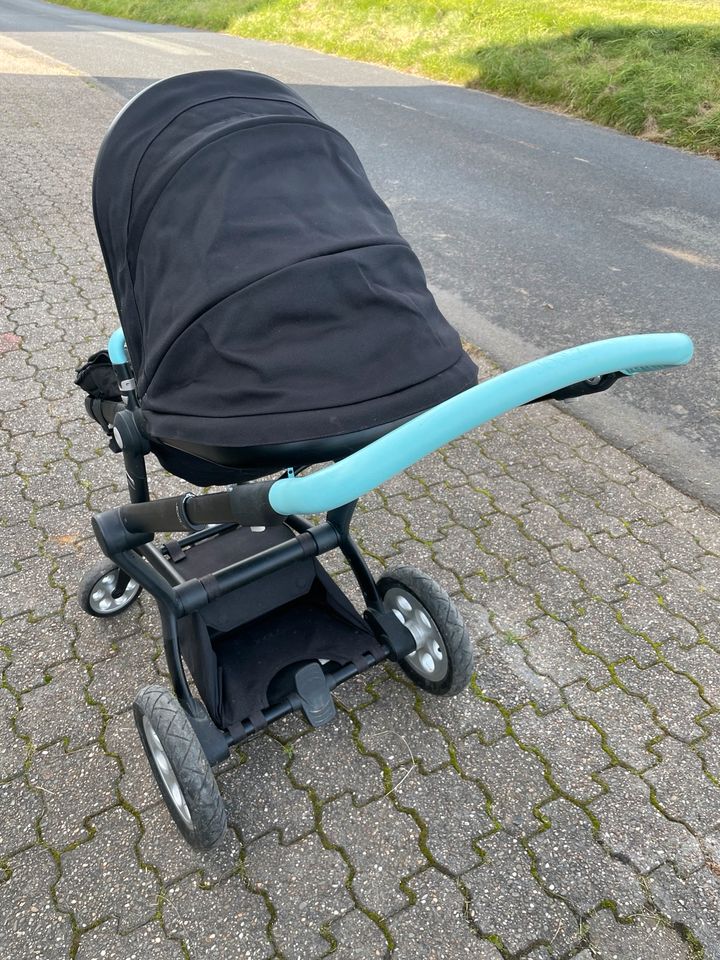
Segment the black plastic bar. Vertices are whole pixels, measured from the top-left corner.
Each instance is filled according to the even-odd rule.
[[[239,561],[212,574],[212,585],[213,599],[222,596],[305,558],[316,556],[336,548],[339,543],[339,532],[330,524],[326,522],[257,554]],[[207,594],[204,599],[196,588],[200,581],[187,581],[184,586],[178,587],[175,592],[185,613],[189,613],[202,608],[209,600]]]
[[[204,540],[216,535],[237,527],[237,523],[221,523],[219,524],[210,524],[204,529],[183,537],[176,541],[177,545],[181,548]]]
[[[161,550],[152,544],[146,544],[137,548],[137,552],[142,556],[173,585],[179,585],[185,583],[186,579],[180,573],[176,565],[170,562]]]
[[[183,709],[191,716],[201,716],[202,712],[198,707],[191,694],[181,659],[177,630],[177,620],[172,611],[163,603],[158,603],[161,618],[164,648],[169,673],[174,692]]]

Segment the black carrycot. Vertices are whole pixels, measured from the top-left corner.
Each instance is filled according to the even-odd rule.
[[[276,79],[244,70],[194,72],[155,83],[129,103],[109,130],[97,160],[93,190],[96,225],[134,371],[146,430],[167,462],[169,445],[232,466],[248,465],[262,448],[352,436],[373,439],[397,423],[473,385],[477,370],[429,293],[421,265],[369,182],[354,149],[340,133],[320,121],[301,97]],[[199,478],[177,457],[168,468],[196,482],[208,482],[207,471]]]

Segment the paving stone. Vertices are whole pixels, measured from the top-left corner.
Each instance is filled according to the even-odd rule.
[[[595,535],[601,533],[616,537],[624,535],[626,530],[623,524],[619,519],[610,516],[595,505],[589,498],[573,492],[563,497],[556,505],[561,517],[568,522],[582,528],[586,534]],[[535,480],[536,485],[539,480]]]
[[[710,776],[720,782],[720,715],[716,714],[703,720],[702,724],[708,733],[706,738],[698,742],[695,747],[696,753],[701,757]]]
[[[653,719],[651,710],[644,701],[630,696],[614,684],[593,692],[586,684],[580,683],[567,688],[565,692],[569,706],[576,717],[592,721],[601,731],[607,747],[623,762],[638,770],[643,770],[657,763],[657,756],[646,748],[647,743],[658,739],[661,734]]]
[[[629,471],[621,479],[617,474],[611,479],[606,480],[600,493],[595,500],[598,507],[610,515],[619,518],[626,527],[631,526],[634,533],[637,528],[646,529],[650,525],[662,526],[663,515],[654,505],[635,496],[633,492],[633,484],[628,482],[631,475]],[[612,452],[614,456],[620,453],[613,448],[608,447],[604,449]]]
[[[580,932],[574,916],[564,904],[544,893],[532,876],[530,859],[518,840],[501,833],[483,843],[488,858],[481,866],[464,875],[463,879],[472,899],[470,910],[472,917],[484,935],[498,936],[510,953],[519,953],[541,943],[549,946],[551,956],[562,956],[580,941]]]
[[[72,938],[72,928],[69,918],[56,910],[49,891],[57,876],[56,865],[49,854],[37,846],[18,854],[9,861],[12,874],[9,880],[0,884],[0,916],[2,920],[2,960],[46,960],[68,956]]]
[[[461,589],[461,582],[460,577],[450,570],[434,563],[433,556],[434,546],[415,539],[409,539],[398,545],[397,555],[388,563],[387,572],[391,573],[393,568],[397,566],[412,566],[430,575],[451,597],[455,597]]]
[[[519,522],[508,516],[499,514],[489,517],[486,525],[477,531],[478,542],[483,550],[498,557],[504,563],[512,561],[526,560],[530,563],[540,563],[549,560],[549,554],[545,546],[525,535]]]
[[[542,765],[534,755],[521,749],[511,737],[507,737],[490,746],[483,745],[477,738],[470,737],[458,743],[457,754],[459,763],[466,776],[476,779],[482,784],[490,797],[492,814],[509,833],[521,836],[536,832],[540,827],[541,821],[533,812],[542,802],[552,797],[554,792],[545,779]]]
[[[109,921],[82,934],[75,960],[144,960],[148,958],[155,960],[183,960],[185,955],[179,942],[170,940],[158,922],[149,923],[126,935],[118,935],[115,924]]]
[[[366,513],[360,517],[355,534],[362,549],[373,556],[387,559],[397,554],[397,545],[409,539],[410,535],[402,518],[389,515],[386,510]]]
[[[300,785],[311,788],[322,802],[350,790],[356,803],[361,804],[384,794],[386,790],[380,765],[376,761],[361,754],[352,737],[353,725],[347,716],[338,714],[332,723],[297,741],[292,749],[291,778]]]
[[[88,616],[81,611],[78,605],[70,600],[64,619],[72,626],[76,634],[75,649],[78,657],[85,663],[91,665],[108,659],[118,652],[121,643],[127,639],[127,644],[132,644],[140,629],[140,617],[143,601],[132,605],[128,610],[117,616],[106,618]]]
[[[67,754],[58,742],[45,750],[34,752],[28,772],[30,786],[43,795],[45,811],[40,823],[43,840],[59,851],[71,843],[87,838],[88,832],[84,825],[84,820],[117,803],[116,786],[120,772],[118,762],[104,753],[96,743]]]
[[[633,485],[633,492],[635,496],[653,505],[666,515],[672,515],[675,524],[677,525],[679,515],[689,511],[697,511],[697,502],[680,491],[668,486],[661,478],[644,467],[638,465],[634,471],[635,481]]]
[[[131,636],[126,643],[121,644],[118,652],[106,660],[96,663],[93,668],[93,678],[88,687],[88,692],[92,698],[102,704],[105,709],[112,713],[118,713],[131,707],[140,688],[158,682],[158,675],[153,665],[153,658],[157,653],[156,643],[142,636]]]
[[[28,517],[25,515],[21,524],[11,523],[3,524],[2,511],[4,507],[0,506],[0,578],[19,573],[21,561],[37,555],[40,549],[42,541],[42,535],[28,526]],[[18,603],[13,604],[17,607]]]
[[[581,530],[565,521],[554,507],[540,501],[534,500],[526,504],[525,511],[520,519],[522,528],[527,535],[540,542],[551,551],[554,547],[566,546],[573,550],[577,550],[589,545],[590,541],[586,534]]]
[[[382,931],[367,915],[357,910],[352,910],[330,924],[330,932],[337,945],[330,955],[335,960],[375,960],[388,957],[388,943]]]
[[[29,622],[21,618],[11,621],[2,641],[10,648],[11,662],[7,669],[6,677],[8,681],[16,690],[21,691],[42,684],[48,669],[61,662],[71,659],[73,654],[74,631],[61,617],[50,617],[38,622]]]
[[[492,501],[482,490],[482,484],[487,479],[483,477],[480,481],[480,489],[467,486],[459,486],[456,478],[453,485],[434,486],[431,491],[432,498],[446,505],[454,522],[459,526],[465,528],[474,534],[487,525],[489,519],[498,512]],[[479,543],[475,551],[477,559],[486,563],[489,554],[479,552]],[[500,558],[494,558],[500,563]]]
[[[17,776],[22,772],[28,751],[26,744],[17,734],[13,728],[18,712],[17,701],[7,689],[0,687],[0,780],[6,779]]]
[[[602,554],[615,560],[621,564],[623,570],[627,577],[639,582],[648,587],[657,587],[661,582],[661,575],[667,565],[660,554],[651,544],[642,542],[632,535],[613,537],[603,533],[595,535],[592,539],[593,544]]]
[[[305,960],[309,957],[321,956],[329,951],[330,940],[323,931],[332,921],[352,908],[353,903],[346,888],[347,868],[338,852],[324,849],[316,833],[286,847],[279,844],[277,836],[269,834],[249,846],[247,853],[246,870],[250,883],[267,892],[276,910],[272,932],[279,949],[289,960]]]
[[[485,811],[486,797],[476,784],[462,779],[452,766],[431,775],[424,776],[412,770],[409,775],[395,776],[393,794],[400,808],[410,808],[418,814],[426,827],[426,845],[431,856],[446,870],[453,875],[459,875],[477,864],[479,855],[472,844],[475,838],[492,831],[494,825]]]
[[[660,913],[676,924],[680,923],[691,930],[694,937],[701,945],[704,951],[704,960],[718,960],[720,955],[720,878],[711,870],[705,868],[695,872],[685,879],[678,878],[668,867],[662,866],[649,876],[650,897]]]
[[[529,846],[535,853],[538,874],[549,891],[562,897],[579,914],[586,915],[602,904],[613,901],[619,916],[626,917],[643,910],[644,896],[636,875],[631,868],[611,858],[594,837],[591,822],[581,809],[560,798],[544,806],[542,812],[550,821],[550,828],[529,840]]]
[[[63,854],[61,858],[61,877],[56,889],[59,907],[73,912],[79,924],[84,927],[109,918],[117,919],[119,932],[126,932],[150,920],[156,912],[158,903],[158,882],[154,872],[140,869],[134,848],[141,833],[135,818],[121,807],[115,807],[90,821],[96,832],[92,839]]]
[[[484,455],[482,446],[483,438],[494,433],[492,426],[483,430],[476,430],[449,443],[442,451],[445,461],[451,469],[462,474],[469,479],[474,479],[479,483],[487,482],[488,478],[501,476],[503,472],[502,468],[493,460]],[[456,476],[451,479],[458,483]]]
[[[66,739],[71,750],[98,738],[101,730],[101,717],[97,707],[89,705],[86,700],[86,686],[89,681],[86,671],[77,661],[70,661],[52,668],[50,681],[43,686],[34,688],[22,696],[22,709],[18,716],[18,730],[30,737],[36,749],[59,739]]]
[[[420,711],[425,720],[445,730],[449,738],[454,741],[476,732],[484,743],[492,743],[504,736],[506,731],[505,720],[499,709],[493,703],[483,700],[471,687],[456,697],[438,697],[422,693]]]
[[[683,942],[678,934],[658,917],[651,914],[643,914],[633,918],[630,922],[618,923],[609,911],[603,910],[588,918],[588,938],[590,945],[587,957],[600,957],[612,960],[628,957],[637,960],[691,960],[691,954],[687,944]]]
[[[480,939],[469,923],[469,908],[456,884],[449,878],[433,871],[427,871],[408,882],[416,898],[414,906],[396,915],[390,922],[389,927],[396,945],[391,954],[392,960],[414,960],[419,957],[429,960],[457,960],[468,957],[478,960],[500,960],[500,954],[490,942]]]
[[[690,676],[701,686],[704,699],[716,708],[720,708],[720,652],[707,645],[701,644],[689,649],[675,649],[671,651],[666,651],[665,655],[674,668]]]
[[[19,560],[20,571],[3,577],[0,583],[0,616],[6,619],[29,613],[38,618],[60,612],[63,604],[63,595],[57,588],[51,585],[51,565],[46,559],[41,558]]]
[[[487,611],[492,626],[495,632],[510,639],[524,636],[529,632],[531,623],[544,614],[536,603],[534,590],[507,579],[487,581],[479,577],[472,577],[464,580],[464,587],[469,597]]]
[[[37,822],[43,811],[42,799],[29,788],[24,778],[19,777],[0,784],[0,809],[2,813],[0,820],[0,858],[5,859],[15,852],[33,844],[37,841]]]
[[[666,643],[670,641],[686,646],[696,643],[700,638],[699,632],[687,619],[675,615],[672,610],[661,602],[661,593],[638,584],[631,583],[624,588],[625,598],[614,604],[627,629],[651,638],[658,642]],[[660,592],[664,589],[661,585]]]
[[[690,573],[697,570],[699,560],[704,552],[693,536],[674,527],[669,522],[663,522],[651,524],[635,521],[632,525],[632,533],[639,541],[652,545],[662,558],[666,567],[675,567]]]
[[[247,757],[247,761],[218,779],[228,813],[229,822],[239,830],[246,844],[271,830],[282,830],[283,843],[289,843],[308,833],[314,826],[313,807],[304,790],[294,788],[285,770],[290,758],[281,745],[267,736],[259,737],[244,745],[243,750]],[[314,739],[312,735],[300,739],[299,743]]]
[[[444,536],[444,531],[452,520],[450,512],[446,506],[429,496],[410,500],[401,496],[388,499],[388,507],[391,514],[400,516],[404,521],[408,532],[411,537],[427,542],[441,541]]]
[[[476,686],[484,697],[498,703],[501,708],[511,711],[524,704],[532,703],[543,712],[554,710],[562,705],[563,701],[560,689],[554,681],[535,672],[527,662],[524,649],[518,642],[519,638],[506,639],[499,635],[479,642],[476,658]]]
[[[658,662],[658,656],[652,645],[647,639],[633,635],[631,631],[620,624],[615,607],[602,602],[593,600],[582,604],[578,611],[578,615],[573,621],[578,642],[607,663],[613,663],[630,658],[641,667],[649,666]]]
[[[122,770],[118,786],[121,797],[135,809],[142,810],[158,801],[160,794],[152,774],[137,732],[132,711],[128,710],[123,713],[110,718],[106,726],[104,739],[106,750],[119,759]]]
[[[664,863],[672,863],[676,871],[683,877],[702,865],[702,854],[697,840],[683,824],[669,819],[650,801],[650,789],[641,778],[617,766],[599,775],[608,788],[608,792],[591,803],[589,808],[600,822],[599,841],[616,857],[631,864],[640,873],[645,874]]]
[[[589,723],[575,719],[566,709],[557,711],[544,718],[540,718],[531,707],[525,707],[512,717],[512,725],[520,740],[528,746],[538,749],[549,764],[551,775],[560,788],[579,801],[588,800],[602,792],[593,776],[609,765],[611,759],[602,748],[600,735]]]
[[[371,671],[370,673],[355,677],[343,683],[333,691],[333,698],[346,709],[350,711],[373,702],[375,698],[367,685],[379,678],[379,672]],[[273,734],[278,729],[273,724]]]
[[[184,879],[167,891],[163,908],[163,916],[168,935],[183,939],[192,960],[221,957],[232,957],[241,960],[268,960],[276,953],[265,935],[270,915],[261,896],[248,891],[238,877],[233,877],[210,888],[202,884],[198,876],[192,876]]]
[[[704,582],[705,578],[697,575],[692,576],[679,570],[669,569],[666,573],[661,589],[662,596],[669,611],[681,615],[702,631],[706,639],[711,640],[717,636],[717,625],[720,620],[720,602],[718,585],[715,579],[708,583]]]
[[[163,801],[142,812],[143,834],[138,847],[142,863],[151,867],[168,885],[190,873],[201,872],[205,882],[213,883],[226,878],[240,869],[240,845],[232,829],[227,830],[221,841],[209,852],[196,851],[184,842]]]
[[[547,616],[533,622],[533,629],[524,640],[522,645],[527,655],[528,664],[539,674],[550,677],[557,684],[562,687],[580,680],[586,681],[594,687],[610,681],[610,673],[600,660],[582,652],[573,639],[572,633],[566,625]]]
[[[402,683],[390,682],[382,685],[380,699],[369,706],[357,711],[356,715],[361,725],[359,740],[365,750],[380,757],[388,766],[393,767],[409,762],[420,762],[426,771],[431,771],[449,762],[450,758],[446,743],[439,732],[422,721],[414,709],[415,691]]]
[[[583,590],[589,595],[610,601],[621,595],[623,588],[627,582],[627,576],[621,564],[593,547],[573,551],[563,546],[552,550],[553,562],[560,567],[571,571],[579,580]]]
[[[536,604],[540,610],[561,620],[571,619],[575,611],[575,605],[583,602],[588,595],[582,586],[579,577],[569,570],[549,561],[533,567],[524,560],[510,563],[509,568],[510,574],[521,584],[533,590]]]
[[[695,685],[686,677],[671,670],[661,663],[646,669],[639,670],[630,662],[618,665],[616,672],[621,684],[629,690],[647,700],[655,712],[658,725],[676,738],[686,742],[693,741],[702,735],[703,731],[696,718],[707,711],[708,705],[701,697]]]
[[[478,575],[483,578],[490,579],[504,575],[505,569],[499,559],[483,551],[479,546],[476,535],[472,531],[459,526],[455,526],[449,529],[445,538],[434,544],[433,553],[437,563],[463,578]]]
[[[400,881],[428,864],[419,847],[420,831],[411,817],[395,809],[389,796],[358,809],[354,806],[349,796],[345,795],[323,807],[322,817],[323,828],[330,841],[343,849],[355,869],[351,886],[362,905],[385,917],[407,905],[407,898],[400,888]]]
[[[699,758],[676,741],[668,738],[654,748],[662,756],[662,763],[644,773],[644,777],[654,788],[658,802],[667,815],[684,823],[694,832],[700,835],[711,832],[720,826],[720,788],[713,784],[704,772]]]
[[[31,477],[28,482],[26,490],[26,497],[35,507],[43,507],[56,502],[62,507],[84,504],[87,496],[87,489],[79,483],[75,475],[75,466],[67,460],[51,461],[45,473]]]

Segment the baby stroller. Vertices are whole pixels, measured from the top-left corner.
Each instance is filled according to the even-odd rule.
[[[93,516],[93,529],[106,559],[87,573],[78,595],[85,612],[101,618],[118,615],[145,589],[158,603],[173,695],[159,684],[140,690],[134,706],[137,728],[162,796],[185,839],[199,850],[212,847],[223,836],[227,818],[212,769],[235,745],[293,711],[302,711],[312,726],[326,724],[335,714],[332,690],[387,658],[396,662],[419,687],[435,695],[454,695],[469,683],[473,667],[472,644],[454,604],[438,584],[413,567],[398,567],[375,581],[349,531],[356,499],[441,445],[518,404],[603,391],[621,376],[689,362],[693,344],[681,333],[618,338],[569,349],[476,385],[477,370],[429,294],[421,266],[369,182],[352,147],[293,91],[270,77],[243,71],[209,71],[173,77],[143,90],[116,118],[97,157],[93,193],[96,225],[122,326],[78,372],[88,411],[124,458],[130,503]],[[152,452],[173,475],[199,486],[225,489],[150,501],[145,459]],[[359,613],[317,559],[340,549],[359,583],[366,609]],[[156,533],[183,533],[182,538],[153,543]]]

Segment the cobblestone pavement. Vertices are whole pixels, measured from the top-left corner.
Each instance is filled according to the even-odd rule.
[[[180,958],[461,958],[719,958],[720,949],[720,520],[552,406],[524,409],[451,445],[364,499],[356,530],[375,568],[410,562],[433,574],[456,597],[477,644],[477,677],[470,692],[450,701],[422,697],[400,676],[382,668],[340,688],[338,721],[315,733],[292,717],[235,753],[218,776],[232,825],[220,849],[202,857],[184,846],[158,798],[133,728],[130,705],[138,688],[163,674],[156,610],[145,599],[115,621],[99,622],[80,614],[73,595],[80,575],[98,557],[88,513],[122,501],[122,468],[84,412],[72,371],[116,325],[92,225],[89,185],[95,152],[118,103],[108,92],[4,40],[0,200],[0,472],[3,484],[1,519],[0,923],[3,959]],[[178,489],[157,467],[152,475],[155,495]]]

